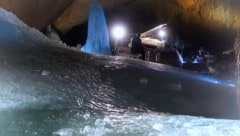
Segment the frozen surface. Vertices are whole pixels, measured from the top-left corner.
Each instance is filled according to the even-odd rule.
[[[88,34],[86,43],[81,49],[82,51],[93,54],[110,55],[111,55],[109,43],[109,34],[106,22],[105,16],[103,10],[101,6],[97,1],[98,0],[93,0],[89,11],[88,30]]]
[[[123,114],[101,115],[92,114],[88,113],[82,114],[69,112],[33,111],[26,111],[22,112],[0,112],[0,122],[1,120],[0,129],[0,135],[6,136],[10,136],[14,135],[23,136],[30,135],[34,136],[38,135],[40,136],[44,135],[65,136],[130,136],[184,136],[240,136],[239,132],[240,126],[240,122],[235,120],[212,119],[200,117],[186,116],[176,115],[160,114],[148,112],[149,113],[127,113]]]
[[[198,116],[203,116],[221,118],[235,118],[239,117],[236,109],[235,92],[235,84],[210,77],[204,76],[167,66],[123,57],[94,56],[80,52],[76,50],[65,47],[63,43],[50,40],[36,30],[28,27],[14,16],[0,8],[0,118],[0,135],[5,136],[46,136],[50,135],[71,136],[79,135],[90,136],[117,136],[121,135],[142,136],[171,135],[169,136],[182,135],[218,135],[239,136],[240,120],[213,119]],[[180,114],[195,115],[195,117],[183,115],[173,115]],[[167,112],[161,115],[160,111]],[[168,111],[175,114],[167,114]]]
[[[238,136],[240,135],[238,132],[240,128],[240,125],[238,121],[206,119],[206,118],[186,116],[164,115],[154,113],[140,114],[134,113],[136,114],[125,114],[120,116],[118,115],[111,115],[99,118],[93,119],[94,117],[89,116],[87,119],[83,116],[82,117],[84,121],[89,121],[88,125],[83,126],[78,128],[74,130],[73,128],[63,129],[54,132],[54,134],[63,134],[69,133],[66,135],[74,135],[74,134],[78,135],[97,136],[114,135],[148,136],[227,136],[231,135]]]

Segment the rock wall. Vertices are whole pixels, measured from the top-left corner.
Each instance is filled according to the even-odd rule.
[[[165,22],[169,24],[170,28],[172,28],[174,32],[178,34],[182,39],[186,39],[194,42],[200,44],[207,46],[210,50],[214,50],[219,47],[219,50],[223,50],[233,48],[228,46],[233,46],[235,31],[240,28],[240,12],[238,8],[233,5],[240,4],[237,0],[170,0],[166,1],[162,0],[145,0],[141,1],[139,0],[134,2],[129,6],[134,7],[141,7],[143,16],[156,17],[160,24]]]
[[[88,17],[89,7],[91,3],[91,0],[75,0],[68,8],[54,23],[55,27],[59,29],[64,32],[68,31],[71,28],[76,25],[83,23],[87,20]],[[123,4],[121,3],[125,3],[132,0],[98,0],[104,8],[112,8],[116,6]]]
[[[0,0],[0,7],[2,7],[14,13],[26,23],[29,25],[38,29],[41,29],[55,20],[61,15],[63,11],[65,11],[67,7],[71,4],[73,0]]]
[[[232,48],[235,34],[235,31],[240,28],[240,11],[236,5],[240,5],[240,1],[236,0],[129,0],[121,1],[101,0],[100,2],[106,7],[108,8],[106,14],[111,14],[117,11],[118,12],[122,10],[123,16],[130,18],[132,22],[131,23],[139,26],[138,28],[146,29],[158,24],[163,23],[168,23],[170,27],[175,34],[180,35],[182,39],[186,39],[207,46],[210,50],[215,50],[216,46],[219,46],[219,50],[224,50]],[[54,24],[59,30],[66,31],[73,26],[81,23],[87,20],[89,1],[79,0],[75,0],[75,1]]]

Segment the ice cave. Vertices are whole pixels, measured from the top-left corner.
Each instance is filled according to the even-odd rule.
[[[239,60],[240,56],[240,12],[238,0],[116,0],[36,0],[29,1],[8,0],[0,0],[0,136],[150,136],[239,136],[240,124]],[[113,28],[117,25],[117,29]]]

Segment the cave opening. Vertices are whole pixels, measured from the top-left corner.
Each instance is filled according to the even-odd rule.
[[[82,24],[77,25],[71,28],[70,30],[66,32],[62,32],[56,28],[55,29],[61,40],[69,46],[72,47],[76,47],[78,44],[83,45],[86,43],[87,35],[88,22],[87,21]]]

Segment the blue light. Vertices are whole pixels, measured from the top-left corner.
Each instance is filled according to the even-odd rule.
[[[200,62],[195,58],[193,62],[192,63],[196,64]]]
[[[182,56],[179,52],[178,50],[176,51],[180,62],[182,63],[180,64],[184,64],[185,62]]]
[[[109,42],[109,36],[108,29],[106,23],[105,16],[102,8],[100,4],[95,0],[93,0],[92,5],[91,3],[90,9],[88,25],[88,37],[86,43],[81,49],[81,51],[93,54],[107,55],[111,55],[111,52]]]
[[[199,80],[200,79],[207,82],[215,84],[219,84],[220,86],[220,84],[225,85],[231,87],[236,87],[236,83],[235,83],[232,81],[226,81],[217,79],[212,77],[206,76],[199,76]]]

